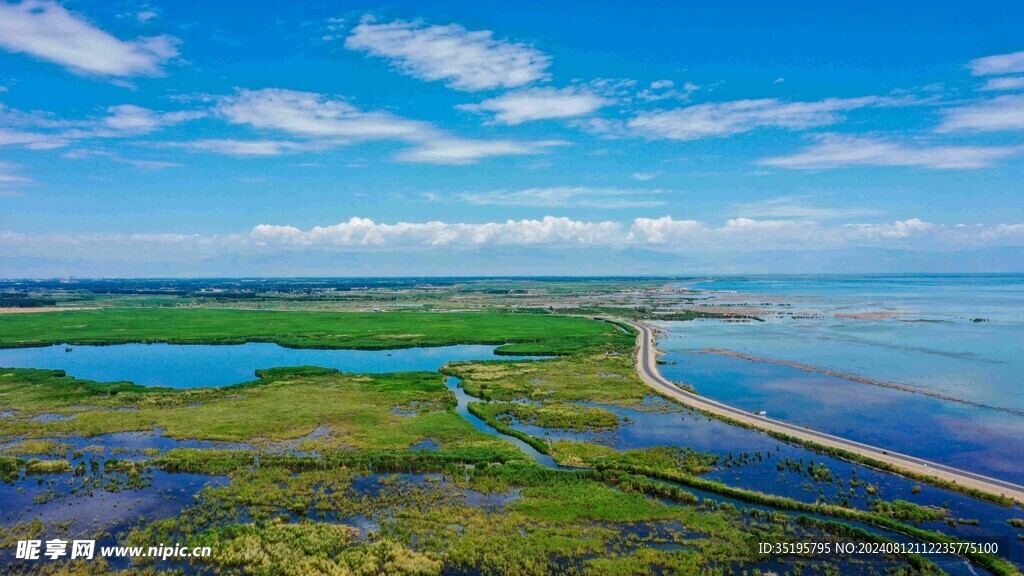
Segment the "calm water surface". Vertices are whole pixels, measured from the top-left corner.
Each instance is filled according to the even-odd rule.
[[[66,352],[66,345],[31,348],[0,349],[0,367],[61,369],[78,378],[100,381],[129,381],[141,385],[177,388],[193,388],[230,385],[253,380],[257,369],[309,365],[357,373],[385,373],[405,371],[434,371],[448,362],[459,361],[515,358],[493,354],[495,346],[467,345],[389,350],[331,350],[286,348],[273,343],[247,343],[239,345],[126,344],[106,346],[71,346],[72,352]]]
[[[1024,408],[1024,275],[911,276],[714,278],[680,283],[704,304],[730,309],[755,307],[762,312],[766,322],[734,322],[715,320],[664,323],[658,346],[667,352],[661,371],[669,379],[693,385],[703,395],[752,411],[766,410],[770,416],[831,433],[1024,484],[1024,416],[886,388],[789,367],[699,352],[705,348],[721,348],[755,356],[812,365],[1011,410]]]

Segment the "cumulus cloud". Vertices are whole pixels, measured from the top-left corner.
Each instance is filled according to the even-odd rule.
[[[497,97],[489,99],[477,104],[458,106],[462,109],[477,112],[493,113],[495,121],[503,124],[514,125],[530,121],[568,118],[588,115],[613,102],[585,88],[577,87],[568,87],[560,89],[545,87],[509,92]]]
[[[703,222],[696,220],[675,220],[671,215],[658,218],[638,218],[634,220],[628,236],[629,241],[642,244],[664,244],[672,242],[688,242],[699,238],[706,233],[707,227]]]
[[[990,167],[1000,160],[1019,154],[1021,149],[1016,147],[954,146],[913,146],[884,139],[835,135],[818,137],[817,142],[794,154],[763,159],[757,162],[762,165],[793,169],[826,169],[862,166],[914,166],[935,169],[974,169]]]
[[[609,188],[571,187],[552,187],[548,188],[534,188],[519,190],[499,190],[461,194],[460,198],[466,202],[477,205],[538,207],[582,207],[612,209],[653,207],[664,205],[666,201],[651,197],[663,194],[663,190],[628,190]]]
[[[889,222],[851,223],[828,225],[812,220],[734,218],[716,227],[697,220],[677,220],[670,216],[658,218],[637,218],[628,232],[628,241],[632,244],[645,244],[677,250],[720,250],[781,249],[810,250],[861,247],[896,247],[924,250],[969,248],[1000,245],[1024,246],[1024,224],[969,225],[965,224],[941,225],[914,218]]]
[[[968,131],[973,132],[987,132],[1024,129],[1024,95],[1007,95],[998,97],[978,103],[945,110],[945,118],[937,130],[941,132]]]
[[[47,0],[24,0],[18,5],[0,1],[0,47],[14,53],[24,53],[62,66],[78,74],[114,77],[157,76],[163,74],[162,65],[179,55],[177,39],[168,35],[122,40],[96,27],[80,15],[70,12],[58,3]]]
[[[251,229],[250,238],[262,245],[365,247],[403,246],[407,247],[430,246],[454,246],[465,247],[489,245],[596,244],[612,243],[622,236],[621,225],[615,222],[582,222],[563,217],[547,216],[539,220],[513,220],[476,224],[439,222],[382,224],[369,219],[356,217],[335,225],[302,230],[293,226],[259,225]]]
[[[635,172],[631,176],[634,180],[641,181],[647,181],[656,178],[658,174],[656,173],[652,173]]]
[[[972,73],[979,76],[990,75],[1011,74],[1024,72],[1024,51],[1019,52],[989,56],[972,60],[969,64]]]
[[[432,81],[445,81],[449,87],[460,90],[471,91],[499,88],[515,88],[546,78],[550,60],[548,56],[526,44],[495,39],[491,31],[470,31],[456,24],[434,25],[398,20],[388,23],[378,23],[375,18],[368,16],[362,19],[345,41],[345,47],[388,59],[402,72],[421,79]]]
[[[784,102],[777,99],[765,99],[707,103],[673,109],[643,112],[628,121],[627,126],[637,133],[652,138],[687,140],[728,136],[768,127],[798,130],[834,124],[841,119],[840,112],[869,107],[902,105],[909,102],[889,97],[870,96],[857,98],[832,98],[814,102]]]
[[[889,223],[873,224],[846,224],[843,228],[854,236],[869,239],[881,238],[886,239],[905,239],[928,232],[936,228],[935,224],[928,223],[916,218]]]
[[[916,250],[951,250],[995,246],[1024,246],[1024,223],[942,225],[913,218],[884,222],[855,222],[827,225],[812,220],[733,218],[716,225],[697,220],[672,218],[638,218],[630,222],[576,220],[564,217],[546,216],[542,218],[478,223],[432,221],[387,223],[357,217],[332,225],[303,229],[292,225],[260,224],[245,233],[208,235],[151,233],[141,234],[31,234],[0,231],[0,250],[10,255],[52,255],[64,258],[99,254],[120,254],[119,260],[144,260],[148,258],[189,256],[202,257],[243,253],[269,253],[282,250],[331,250],[343,253],[365,251],[451,250],[492,246],[561,247],[584,246],[605,246],[619,249],[637,247],[673,253],[746,251],[753,250],[814,250],[867,247],[886,247]]]

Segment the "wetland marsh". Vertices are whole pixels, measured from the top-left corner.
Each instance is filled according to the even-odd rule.
[[[24,359],[82,362],[66,371],[11,367],[0,372],[0,544],[9,551],[17,539],[83,536],[126,546],[178,541],[213,549],[211,558],[173,561],[125,560],[93,564],[3,560],[5,572],[183,571],[190,573],[327,574],[643,574],[654,573],[929,574],[1014,573],[1022,560],[1016,507],[1004,507],[830,457],[695,413],[655,395],[637,378],[632,356],[634,335],[606,321],[533,313],[303,313],[160,309],[156,316],[132,318],[130,311],[51,312],[0,316],[0,343]],[[768,556],[757,551],[756,542],[798,539],[837,542],[964,540],[1001,543],[1000,556]],[[168,356],[198,350],[205,384],[183,386],[180,374],[165,380],[127,376],[166,372]],[[94,380],[81,377],[93,361],[116,377]],[[227,320],[259,329],[217,331]],[[492,328],[506,323],[516,329],[502,339]],[[309,359],[296,368],[282,365],[295,358]],[[194,327],[201,336],[189,337],[182,325]],[[133,361],[110,362],[125,351]],[[273,318],[277,331],[261,325]],[[256,379],[238,377],[256,369]],[[189,363],[171,364],[187,373]]]

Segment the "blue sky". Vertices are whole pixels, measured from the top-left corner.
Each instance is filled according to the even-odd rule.
[[[146,275],[155,263],[193,264],[220,258],[225,276],[235,273],[229,258],[280,255],[451,253],[500,248],[504,254],[596,247],[687,255],[769,250],[858,250],[954,251],[1024,246],[1024,39],[1019,32],[1024,10],[1020,3],[866,2],[841,6],[799,1],[772,7],[760,2],[699,3],[467,2],[287,5],[277,2],[0,2],[0,252],[1,274]],[[567,256],[566,273],[584,256]]]

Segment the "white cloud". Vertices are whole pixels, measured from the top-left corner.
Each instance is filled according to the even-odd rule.
[[[364,112],[343,100],[329,98],[321,94],[281,89],[270,88],[259,90],[238,90],[235,95],[218,98],[215,112],[232,123],[249,125],[256,128],[280,130],[295,135],[310,138],[330,138],[339,143],[360,140],[398,139],[405,140],[424,138],[435,131],[429,124],[406,119],[384,112]]]
[[[396,154],[395,158],[400,161],[450,165],[472,164],[486,158],[502,156],[531,155],[542,153],[548,148],[567,144],[561,141],[524,141],[502,140],[481,140],[443,137],[425,141],[419,146]]]
[[[745,217],[781,218],[824,219],[846,218],[877,215],[884,212],[876,209],[859,207],[845,208],[830,208],[807,206],[800,197],[792,196],[784,196],[755,202],[736,204],[735,211]]]
[[[682,89],[676,89],[674,81],[668,80],[659,80],[650,83],[649,87],[639,91],[636,94],[636,98],[643,101],[652,102],[670,99],[685,101],[689,99],[691,93],[701,88],[693,83],[688,82],[683,85]]]
[[[522,43],[496,40],[491,31],[470,31],[456,24],[434,25],[398,20],[388,23],[379,23],[370,16],[363,18],[345,41],[345,47],[389,59],[402,72],[421,79],[433,81],[444,80],[450,88],[469,91],[519,87],[548,77],[549,57],[530,46]]]
[[[108,108],[109,115],[102,120],[103,126],[118,133],[139,134],[148,134],[160,128],[204,117],[207,113],[196,111],[159,112],[133,105],[117,105]]]
[[[149,10],[145,10],[140,12],[136,15],[136,19],[140,22],[144,23],[149,21],[159,16],[156,12]]]
[[[973,169],[990,167],[998,161],[1020,153],[1021,149],[1014,147],[956,146],[912,146],[884,139],[835,135],[827,135],[819,138],[818,142],[794,154],[763,159],[758,164],[791,169],[826,169],[859,166],[916,166],[934,169]]]
[[[672,253],[749,251],[754,250],[796,250],[807,251],[844,248],[881,247],[917,250],[950,250],[994,246],[1024,246],[1024,223],[942,225],[912,218],[887,222],[858,222],[829,225],[806,220],[735,218],[716,225],[692,219],[658,218],[636,218],[630,222],[573,220],[565,217],[546,216],[542,218],[476,223],[434,221],[386,223],[355,217],[337,224],[303,229],[288,225],[261,224],[242,234],[169,234],[156,232],[141,234],[32,234],[0,231],[0,248],[5,254],[95,258],[97,254],[113,254],[120,260],[134,261],[163,258],[206,257],[230,254],[265,254],[280,250],[314,249],[340,252],[477,248],[491,246],[605,246],[618,248],[641,247]]]
[[[157,145],[163,147],[180,148],[193,152],[210,152],[229,155],[258,157],[263,156],[274,156],[308,150],[309,146],[302,143],[290,141],[270,140],[206,139],[183,142],[172,142],[158,143]]]
[[[12,108],[0,103],[0,123],[6,127],[35,128],[35,129],[42,128],[51,129],[68,127],[69,123],[59,119],[50,113],[36,110],[27,112]]]
[[[539,220],[523,220],[475,224],[439,222],[382,224],[369,219],[353,217],[349,221],[330,226],[302,230],[293,226],[259,225],[251,229],[250,238],[259,245],[358,247],[405,247],[446,246],[467,247],[487,245],[600,244],[614,243],[622,238],[621,225],[615,222],[581,222],[562,217],[547,216]]]
[[[428,123],[408,119],[385,112],[364,112],[344,100],[313,93],[279,89],[238,90],[236,94],[216,99],[215,113],[229,122],[266,130],[274,130],[305,139],[305,143],[262,140],[254,142],[233,140],[208,141],[195,144],[190,148],[240,155],[274,155],[302,150],[326,149],[370,140],[393,140],[412,146],[394,156],[401,161],[440,164],[471,164],[489,157],[536,154],[563,142],[465,139],[448,134]]]
[[[1024,129],[1024,95],[1005,95],[978,103],[951,109],[945,111],[945,118],[937,130],[941,132],[966,131],[983,132]]]
[[[173,162],[128,158],[117,157],[113,159],[116,162],[127,164],[140,169],[149,170],[157,170],[182,166],[182,164]]]
[[[917,218],[878,223],[847,223],[827,226],[812,220],[803,220],[734,218],[717,227],[698,220],[677,220],[668,215],[660,218],[636,218],[628,234],[629,243],[659,246],[676,251],[698,250],[719,251],[791,249],[789,250],[811,250],[864,247],[895,247],[920,250],[948,250],[1003,245],[1024,246],[1024,224],[967,225],[963,224],[943,225],[927,222]]]
[[[979,76],[986,75],[994,75],[1018,73],[1024,72],[1024,51],[1019,52],[989,56],[973,60],[969,63],[972,73]]]
[[[125,138],[150,133],[160,128],[206,116],[206,112],[194,111],[159,112],[132,105],[109,106],[107,116],[77,120],[63,120],[41,111],[26,112],[13,109],[0,104],[0,146],[19,146],[30,149],[41,150],[55,149],[97,138]]]
[[[630,176],[635,180],[640,181],[647,181],[655,178],[659,174],[655,173],[647,173],[637,172]]]
[[[643,244],[663,244],[673,242],[680,242],[695,239],[705,234],[707,227],[703,222],[696,220],[675,220],[671,215],[658,218],[637,218],[633,222],[628,238],[631,242]]]
[[[17,167],[11,164],[4,162],[0,162],[0,198],[11,198],[20,197],[24,194],[19,190],[10,188],[9,186],[23,184],[31,181],[31,179],[17,174]]]
[[[7,146],[22,146],[31,149],[39,150],[60,148],[69,145],[69,140],[60,137],[48,134],[5,129],[0,127],[0,147]]]
[[[986,82],[980,89],[984,91],[1001,91],[1020,90],[1024,89],[1024,77],[1019,76],[1017,77],[1009,77],[989,78]]]
[[[844,229],[850,231],[855,236],[870,239],[878,238],[887,239],[904,239],[926,233],[936,228],[936,225],[921,220],[917,218],[912,218],[907,220],[878,224],[844,224]]]
[[[663,190],[633,190],[581,187],[552,187],[548,188],[534,188],[519,190],[497,190],[493,191],[461,194],[459,198],[473,205],[536,207],[582,207],[608,209],[616,209],[654,207],[664,205],[666,201],[650,198],[662,194]]]
[[[126,158],[112,152],[103,150],[75,149],[62,154],[64,158],[76,160],[96,158],[103,158],[113,162],[130,165],[137,168],[148,170],[156,170],[183,166],[178,163],[162,161],[131,158]]]
[[[178,39],[167,35],[139,38],[128,41],[121,40],[94,26],[82,17],[67,10],[58,3],[47,0],[25,0],[18,4],[0,3],[0,46],[11,52],[24,53],[61,65],[76,73],[115,77],[150,76],[161,75],[164,63],[178,56]]]
[[[588,115],[613,102],[581,87],[568,87],[561,89],[542,87],[509,92],[497,97],[485,100],[479,104],[461,105],[460,109],[478,112],[489,112],[494,114],[495,121],[509,125],[514,125],[529,121],[568,118]]]
[[[21,182],[28,182],[30,179],[15,174],[15,166],[5,162],[0,162],[0,183]]]
[[[833,124],[841,119],[839,112],[867,107],[900,105],[907,102],[889,97],[868,96],[857,98],[832,98],[814,102],[785,102],[775,99],[766,99],[708,103],[667,110],[643,112],[628,121],[627,126],[636,132],[647,137],[677,140],[692,140],[714,137],[723,137],[751,131],[758,128],[771,127],[797,130]]]

